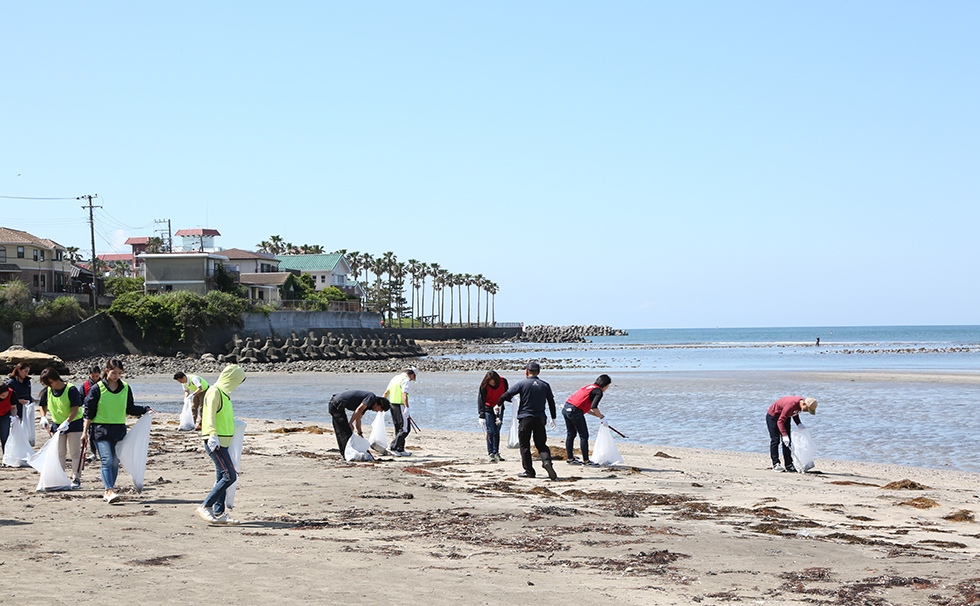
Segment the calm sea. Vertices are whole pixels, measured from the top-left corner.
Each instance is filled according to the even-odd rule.
[[[980,326],[911,326],[907,327],[858,327],[629,330],[629,336],[593,338],[593,344],[561,345],[510,344],[500,353],[465,356],[488,359],[539,359],[542,363],[542,378],[550,382],[559,404],[558,430],[550,432],[553,439],[565,436],[559,406],[576,389],[593,381],[598,373],[609,373],[614,381],[601,406],[615,427],[638,443],[757,452],[760,467],[768,465],[768,439],[764,418],[767,407],[780,396],[793,395],[816,397],[820,403],[817,416],[807,417],[820,458],[848,459],[980,472],[980,414]],[[237,415],[329,423],[326,404],[331,394],[348,389],[365,389],[383,393],[389,377],[369,374],[347,375],[301,373],[275,375],[256,373],[233,394]],[[474,431],[474,440],[483,440],[476,427],[476,393],[483,372],[422,373],[414,386],[413,415],[422,428]],[[137,399],[167,413],[179,411],[180,386],[168,377],[136,377],[132,382]],[[521,372],[502,373],[511,383],[524,377]],[[562,369],[571,362],[584,368]],[[589,420],[593,436],[598,425]],[[859,371],[886,371],[884,375]]]

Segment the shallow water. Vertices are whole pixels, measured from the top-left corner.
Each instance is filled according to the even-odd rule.
[[[760,453],[759,465],[768,465],[768,436],[764,418],[768,406],[782,395],[815,396],[820,403],[817,416],[804,415],[804,423],[811,428],[819,458],[856,460],[980,472],[980,452],[977,448],[980,418],[973,412],[980,398],[980,384],[965,382],[937,382],[927,377],[910,382],[852,380],[849,376],[810,376],[787,372],[679,371],[632,371],[610,372],[614,382],[600,406],[612,425],[630,437],[628,441],[656,445],[706,448]],[[330,423],[326,407],[331,395],[347,389],[365,389],[382,394],[390,376],[373,374],[253,373],[233,395],[236,416]],[[483,373],[422,373],[412,387],[413,416],[422,429],[472,430],[475,440],[483,440],[477,429],[476,392]],[[164,412],[179,413],[181,387],[169,377],[151,376],[131,379],[136,400]],[[565,437],[560,405],[578,388],[592,382],[600,371],[545,371],[541,377],[551,383],[558,405],[558,430],[549,432],[551,437]],[[523,373],[502,373],[512,383],[523,378]],[[599,420],[588,416],[593,439]],[[513,409],[507,408],[505,427]]]

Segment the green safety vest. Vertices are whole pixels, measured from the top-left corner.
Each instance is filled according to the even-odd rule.
[[[49,388],[47,391],[47,403],[51,413],[53,421],[59,425],[68,419],[71,414],[71,404],[68,393],[73,384],[67,382],[61,396],[54,397],[53,390]],[[81,415],[77,417],[80,419]]]
[[[219,438],[224,437],[228,438],[234,436],[235,431],[235,427],[232,403],[230,398],[219,389],[215,387],[221,398],[218,410],[215,416],[215,423],[216,427],[211,427],[210,403],[211,399],[206,397],[203,405],[202,416],[202,435],[206,437],[210,435],[213,429]]]
[[[187,389],[188,393],[193,393],[196,391],[196,387],[194,390],[189,389],[194,385],[191,381],[192,378],[196,378],[200,380],[201,384],[202,393],[208,391],[209,385],[206,380],[202,377],[195,375],[187,375],[187,382],[185,385],[185,389]]]
[[[402,381],[408,378],[407,373],[401,373],[390,380],[386,390],[388,393],[388,399],[391,404],[401,405],[404,401],[404,396],[401,385]]]
[[[100,393],[96,416],[91,422],[97,424],[125,424],[129,392],[129,387],[125,382],[120,381],[122,388],[119,393],[111,393],[106,384],[105,380],[99,381]]]

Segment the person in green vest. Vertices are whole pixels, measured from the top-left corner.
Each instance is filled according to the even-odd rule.
[[[89,435],[90,428],[101,462],[101,475],[105,489],[104,500],[110,504],[115,503],[122,498],[113,490],[118,475],[119,459],[116,453],[116,444],[126,436],[126,415],[139,416],[154,411],[149,407],[135,405],[133,395],[129,386],[121,380],[124,370],[123,364],[117,357],[107,361],[102,380],[91,387],[84,401],[84,434]]]
[[[84,423],[81,410],[83,402],[80,390],[74,385],[63,380],[56,369],[49,367],[40,372],[39,382],[46,387],[38,401],[41,412],[40,426],[48,431],[49,435],[58,440],[59,457],[63,464],[68,454],[70,454],[72,463],[70,480],[72,489],[80,488],[80,479],[84,447],[83,443]],[[51,420],[49,423],[47,416],[49,409],[51,413]]]
[[[181,371],[177,371],[174,375],[174,379],[181,383],[184,389],[185,397],[192,394],[192,413],[196,431],[201,429],[200,413],[205,394],[209,387],[208,382],[201,377],[197,375],[190,374],[188,375]]]
[[[231,364],[223,369],[216,383],[207,390],[204,400],[201,417],[201,429],[205,442],[205,450],[215,464],[216,472],[216,484],[196,512],[209,523],[218,524],[239,524],[237,520],[231,518],[225,510],[226,490],[237,481],[237,472],[228,450],[235,432],[235,423],[232,402],[230,395],[246,378],[244,370],[239,365]]]
[[[416,381],[416,373],[414,368],[410,368],[391,379],[382,397],[390,402],[392,419],[396,435],[389,445],[389,451],[396,456],[408,456],[412,453],[405,451],[405,441],[411,429],[409,406],[409,396],[410,382]]]

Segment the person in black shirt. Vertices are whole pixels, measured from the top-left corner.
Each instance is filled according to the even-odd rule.
[[[361,418],[368,409],[378,412],[390,410],[390,404],[388,400],[377,396],[372,392],[361,390],[349,390],[332,396],[328,407],[332,420],[333,426],[340,451],[343,458],[347,444],[355,430],[358,435],[362,436]],[[353,411],[353,415],[348,419],[346,410]]]
[[[526,379],[517,383],[506,391],[500,398],[499,403],[510,402],[515,395],[520,394],[520,402],[517,413],[518,423],[518,435],[524,472],[519,474],[518,477],[531,478],[536,476],[532,463],[530,443],[532,436],[543,466],[551,480],[556,480],[557,476],[552,463],[550,451],[547,445],[545,403],[549,405],[551,418],[550,427],[555,429],[556,407],[554,397],[549,384],[539,378],[540,366],[537,362],[531,361],[525,367]]]

